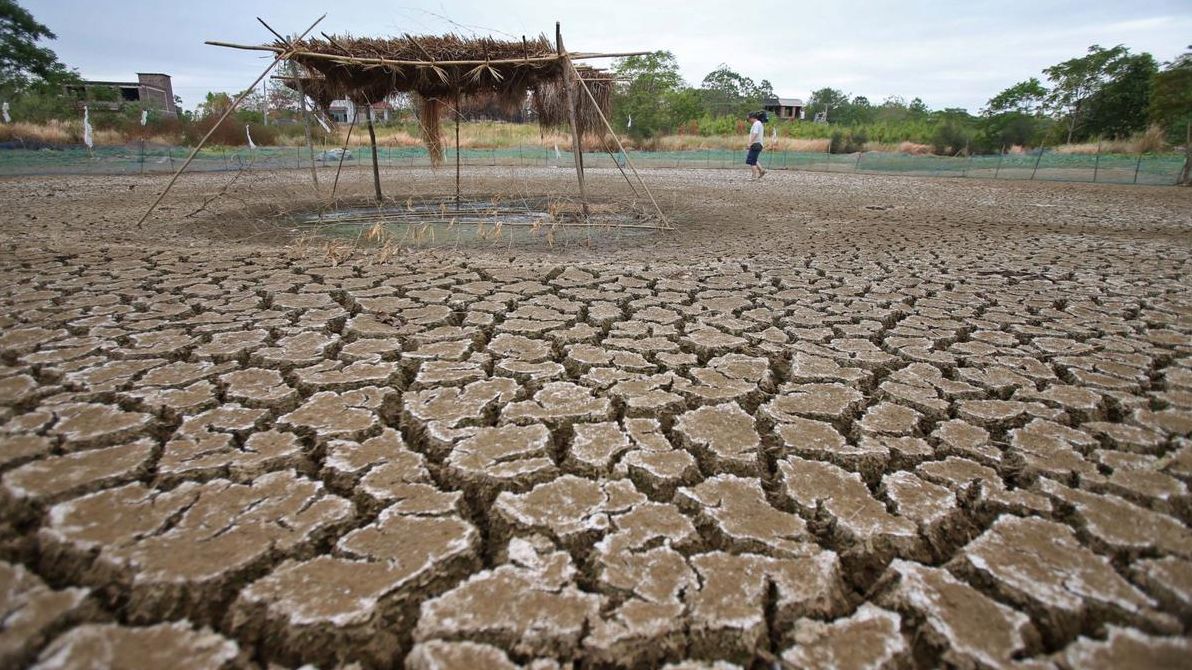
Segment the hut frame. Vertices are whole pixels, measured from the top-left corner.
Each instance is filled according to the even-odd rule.
[[[636,195],[635,179],[646,193],[658,217],[657,228],[668,229],[672,226],[626,153],[606,113],[614,78],[606,72],[574,63],[581,60],[642,55],[650,52],[599,53],[566,51],[560,24],[556,21],[554,45],[544,35],[532,40],[500,41],[489,38],[467,39],[452,35],[419,38],[407,34],[391,40],[337,37],[321,33],[323,39],[307,38],[322,17],[296,39],[288,39],[261,21],[276,38],[273,44],[249,45],[215,41],[205,42],[212,46],[273,53],[273,59],[253,87],[283,60],[298,64],[307,74],[286,82],[324,109],[334,99],[344,98],[367,104],[396,92],[411,92],[429,108],[451,106],[456,123],[456,200],[459,201],[459,106],[461,97],[492,94],[507,105],[521,104],[530,90],[542,125],[570,126],[581,210],[585,219],[589,213],[582,147],[584,131],[611,135],[632,173],[633,179],[614,161]],[[424,122],[424,137],[434,163],[441,160],[442,140],[438,117],[431,123]],[[376,145],[370,114],[368,119],[373,158],[374,187],[377,200],[382,200]],[[188,158],[141,221],[146,219],[189,163]],[[244,100],[241,95],[225,113],[224,119]],[[205,137],[190,155],[192,159],[206,141]]]

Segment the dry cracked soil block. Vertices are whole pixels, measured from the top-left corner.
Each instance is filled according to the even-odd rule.
[[[839,614],[845,606],[844,588],[841,578],[839,561],[834,553],[825,551],[809,557],[777,559],[753,554],[736,555],[717,552],[696,555],[689,560],[699,575],[699,589],[685,595],[690,619],[690,653],[699,658],[712,658],[748,663],[754,652],[767,636],[767,609],[773,607],[773,624],[780,630],[789,630],[797,619],[805,617],[824,618]],[[773,603],[769,601],[771,590],[776,594]]]
[[[70,403],[51,407],[58,420],[50,431],[62,437],[65,450],[72,450],[117,444],[141,435],[152,425],[152,416],[143,413],[123,411],[117,406],[86,403]]]
[[[695,517],[700,526],[717,539],[717,548],[738,553],[751,552],[774,556],[802,556],[812,552],[814,539],[807,530],[805,522],[799,516],[778,510],[768,503],[759,479],[743,478],[732,475],[719,475],[708,479],[693,487],[679,489],[676,498],[677,503]]]
[[[1108,635],[1104,641],[1082,637],[1054,657],[1058,665],[1065,670],[1148,670],[1156,668],[1186,668],[1192,655],[1192,642],[1186,637],[1156,637],[1131,629],[1108,625]]]
[[[501,413],[501,421],[513,423],[542,422],[552,426],[563,426],[578,422],[595,422],[606,421],[613,418],[612,405],[608,399],[594,396],[590,389],[568,382],[551,382],[546,384],[529,400],[513,403],[505,407]]]
[[[799,619],[794,623],[793,638],[795,646],[782,653],[782,660],[790,666],[812,670],[830,670],[841,668],[864,670],[907,667],[910,656],[910,646],[900,631],[901,619],[897,613],[864,603],[852,616],[826,623],[809,619]]]
[[[1042,491],[1071,506],[1075,515],[1082,523],[1082,529],[1100,549],[1131,556],[1158,551],[1164,554],[1172,554],[1185,558],[1192,558],[1192,533],[1185,524],[1170,516],[1140,507],[1114,495],[1101,495],[1067,487],[1051,480],[1044,479],[1039,483]]]
[[[552,445],[550,432],[541,423],[525,426],[510,425],[475,429],[471,436],[454,445],[446,459],[444,473],[449,483],[463,489],[476,500],[488,501],[500,491],[525,491],[537,483],[551,480],[557,475],[557,469],[551,457]]]
[[[376,387],[368,387],[339,393],[327,391],[316,393],[296,410],[279,418],[278,425],[300,433],[311,434],[318,440],[335,439],[361,439],[380,431],[382,426],[381,414],[395,396],[392,391]]]
[[[798,417],[804,417],[829,421],[845,419],[853,415],[864,403],[864,395],[854,388],[838,383],[826,383],[824,384],[796,384],[784,386],[778,396],[763,406],[762,412],[776,422],[789,422]]]
[[[129,597],[125,610],[130,621],[151,621],[166,617],[184,617],[207,623],[220,615],[241,578],[289,555],[299,555],[350,520],[353,514],[350,502],[325,493],[321,484],[285,471],[263,475],[248,485],[218,479],[200,485],[188,482],[166,492],[154,492],[137,483],[61,503],[50,509],[50,522],[39,531],[43,563],[50,572],[100,587],[117,587]]]
[[[3,615],[0,631],[0,667],[20,667],[26,665],[48,639],[74,622],[87,618],[92,613],[87,601],[89,590],[80,588],[53,589],[23,566],[0,561],[0,611]]]
[[[1168,627],[1172,624],[1153,611],[1154,602],[1118,574],[1107,559],[1092,552],[1079,543],[1069,527],[1040,519],[1002,516],[982,535],[962,549],[954,561],[957,569],[976,582],[987,584],[1002,600],[1025,608],[1040,625],[1042,634],[1051,643],[1072,639],[1081,632],[1086,620],[1122,621],[1133,624]]]
[[[506,533],[546,533],[570,551],[582,553],[611,527],[611,516],[628,511],[633,505],[644,502],[646,498],[628,480],[606,480],[599,482],[570,475],[564,475],[556,479],[536,486],[530,491],[520,494],[504,492],[497,496],[492,508],[492,517],[495,524]]]
[[[1003,667],[1011,664],[1018,655],[1037,651],[1040,643],[1038,633],[1027,616],[993,600],[945,570],[902,560],[894,560],[879,587],[878,603],[902,613],[916,623],[917,629],[925,642],[939,655],[939,661],[953,667]]]
[[[468,641],[448,642],[436,640],[416,644],[405,659],[405,670],[477,670],[481,669],[504,670],[519,670],[524,667],[530,670],[557,670],[560,666],[555,660],[537,659],[524,665],[514,663],[504,651],[494,646]]]
[[[253,641],[272,660],[296,664],[315,662],[328,665],[357,661],[380,667],[394,665],[412,626],[417,603],[459,581],[478,565],[479,534],[472,525],[455,516],[413,516],[395,513],[393,507],[384,511],[376,522],[347,534],[337,544],[337,556],[322,555],[307,561],[288,561],[243,589],[233,607],[229,624],[239,638]]]
[[[778,472],[782,495],[804,515],[824,514],[834,523],[833,530],[841,542],[850,548],[846,555],[856,561],[855,568],[867,572],[876,569],[894,555],[913,556],[919,549],[919,534],[915,523],[906,518],[890,514],[882,503],[875,499],[858,474],[848,472],[832,464],[807,460],[792,456],[778,462]]]
[[[146,473],[152,462],[156,446],[151,439],[143,439],[128,444],[52,456],[28,463],[5,474],[1,480],[4,493],[15,505],[28,500],[38,504],[49,504],[72,496],[131,481]]]
[[[761,440],[754,426],[754,419],[733,402],[721,405],[705,406],[685,413],[676,420],[675,431],[682,445],[695,454],[705,472],[709,474],[734,474],[746,477],[757,476],[762,472]]]
[[[513,562],[474,574],[466,581],[442,595],[423,603],[414,636],[415,641],[424,642],[437,639],[483,641],[518,655],[570,659],[579,656],[581,639],[592,623],[599,620],[603,597],[579,590],[574,583],[575,571],[569,555],[563,552],[539,553],[526,542],[515,538],[510,544],[509,553]]]
[[[249,667],[249,654],[236,643],[206,628],[195,630],[185,621],[145,627],[129,627],[113,624],[90,624],[77,627],[55,639],[41,654],[34,668],[38,670],[97,670],[109,668],[176,668],[180,670],[219,670]]]

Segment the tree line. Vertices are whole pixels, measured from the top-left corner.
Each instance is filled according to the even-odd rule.
[[[1192,117],[1192,50],[1161,66],[1150,53],[1133,53],[1122,44],[1109,48],[1092,45],[1085,54],[1043,69],[1043,79],[1034,76],[993,96],[977,115],[960,108],[932,110],[920,99],[893,96],[875,104],[865,97],[827,86],[813,91],[804,109],[805,121],[782,124],[781,133],[793,137],[831,137],[834,150],[854,151],[869,141],[888,143],[906,141],[930,144],[939,153],[1000,150],[1012,146],[1031,147],[1129,137],[1155,127],[1172,143],[1182,142]],[[663,51],[619,60],[613,67],[621,82],[614,97],[616,120],[636,139],[644,140],[670,134],[716,135],[741,130],[739,120],[748,110],[759,109],[774,92],[769,81],[757,82],[722,65],[693,87],[680,76],[677,60],[672,53]]]
[[[1160,65],[1150,53],[1133,53],[1123,45],[1106,48],[1094,44],[1082,55],[1041,70],[1041,77],[1031,77],[992,96],[977,115],[958,108],[932,110],[919,98],[890,97],[876,104],[864,97],[826,86],[812,92],[805,108],[805,120],[775,124],[781,134],[791,138],[829,138],[831,151],[850,152],[863,149],[867,143],[912,142],[931,146],[936,153],[989,152],[1014,147],[1032,147],[1130,137],[1144,132],[1174,145],[1183,142],[1192,119],[1192,47],[1174,60]],[[744,114],[761,108],[775,93],[767,80],[757,81],[722,64],[693,86],[683,80],[674,54],[661,51],[615,61],[614,121],[642,146],[666,134],[725,135],[745,132]],[[38,42],[55,39],[54,33],[13,0],[0,0],[0,99],[11,103],[11,117],[33,122],[77,117],[77,100],[64,94],[64,87],[81,81],[77,72],[61,63],[53,51]],[[169,130],[183,134],[206,131],[200,126],[232,103],[228,94],[210,93],[194,115],[176,119],[154,119],[152,128],[135,131],[141,110],[131,105],[118,112],[99,112],[92,117],[96,127],[108,126],[142,133]],[[254,92],[234,117],[239,124],[264,122],[261,110],[268,108],[274,116],[297,115],[297,94],[276,82],[266,94]],[[265,144],[271,129],[253,127]],[[102,88],[88,90],[97,100],[106,93]],[[241,133],[229,125],[228,133]]]

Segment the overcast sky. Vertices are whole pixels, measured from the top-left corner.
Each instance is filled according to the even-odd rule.
[[[259,16],[283,33],[298,33],[325,11],[328,15],[318,29],[332,34],[379,35],[461,32],[513,37],[553,32],[554,20],[562,21],[566,45],[574,51],[670,50],[676,55],[684,77],[694,85],[721,63],[756,80],[769,79],[780,96],[806,98],[812,90],[828,85],[879,102],[888,96],[921,97],[931,108],[964,107],[976,113],[991,96],[1055,63],[1083,54],[1090,44],[1125,45],[1135,52],[1148,51],[1161,61],[1171,60],[1192,41],[1192,0],[998,0],[823,0],[816,2],[761,0],[752,3],[699,0],[605,0],[581,3],[520,0],[341,1],[175,0],[18,0],[59,37],[49,44],[64,62],[90,79],[132,80],[138,70],[169,73],[186,108],[193,108],[208,90],[241,90],[257,76],[264,62],[257,54],[202,45],[208,39],[259,44],[272,38],[253,18]]]

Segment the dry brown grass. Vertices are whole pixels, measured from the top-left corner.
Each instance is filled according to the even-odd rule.
[[[671,135],[659,138],[642,146],[634,144],[634,148],[647,148],[664,151],[715,150],[744,150],[746,146],[745,138],[738,136]],[[827,152],[829,139],[801,139],[780,137],[776,139],[767,138],[765,144],[767,149],[773,151],[812,152]]]
[[[0,141],[44,142],[50,144],[79,144],[83,142],[83,130],[81,121],[61,121],[56,120],[39,124],[20,122],[8,124],[0,124]],[[96,145],[117,145],[126,143],[126,139],[121,132],[114,130],[93,130],[93,139]]]
[[[1091,155],[1099,153],[1135,154],[1159,152],[1169,148],[1165,140],[1163,130],[1158,126],[1152,125],[1145,132],[1136,134],[1127,139],[1106,140],[1099,143],[1094,142],[1062,145],[1055,147],[1056,153]]]

